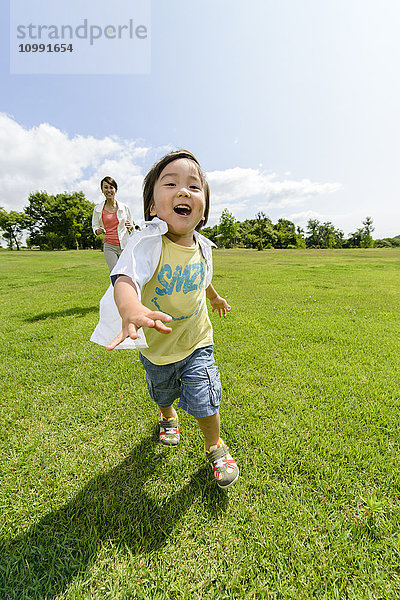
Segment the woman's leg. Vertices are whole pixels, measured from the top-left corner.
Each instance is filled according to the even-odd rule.
[[[119,246],[115,246],[105,243],[103,247],[104,256],[108,266],[110,273],[118,261],[118,260],[120,253],[121,255],[121,250]]]

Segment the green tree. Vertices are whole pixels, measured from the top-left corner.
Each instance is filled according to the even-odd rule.
[[[319,235],[322,248],[337,248],[342,247],[343,233],[341,230],[335,228],[335,226],[330,222],[326,222],[319,225]]]
[[[350,234],[348,239],[344,242],[344,247],[352,248],[356,247],[361,248],[359,247],[367,248],[372,247],[374,243],[372,236],[372,231],[374,230],[372,218],[367,216],[363,223],[363,227],[358,228],[355,232]]]
[[[399,236],[397,236],[393,238],[388,238],[378,239],[374,240],[374,247],[380,248],[385,247],[400,247],[400,241]]]
[[[306,246],[310,248],[340,248],[343,244],[343,232],[335,227],[332,222],[326,222],[322,223],[315,219],[309,219],[307,226]]]
[[[355,231],[355,232],[350,234],[348,238],[344,242],[343,246],[346,248],[360,248],[361,246],[362,233],[362,229],[360,228]]]
[[[28,219],[27,227],[29,235],[29,244],[32,246],[37,246],[41,247],[46,244],[45,230],[47,219],[46,207],[50,197],[48,195],[45,191],[31,193],[28,199],[29,205],[24,209]]]
[[[232,213],[230,213],[228,209],[224,209],[221,215],[220,220],[218,226],[218,235],[220,242],[220,244],[226,248],[230,248],[234,245],[236,241],[237,227],[237,223],[236,219]]]
[[[251,248],[257,248],[258,238],[254,231],[255,223],[255,219],[247,219],[242,222],[237,223],[237,227],[236,236],[237,242],[240,247]]]
[[[267,217],[264,212],[258,212],[256,215],[256,222],[255,233],[258,239],[257,250],[262,251],[264,246],[264,241],[266,230],[267,221]]]
[[[20,248],[20,243],[23,230],[26,228],[26,217],[23,213],[19,213],[15,211],[11,211],[8,213],[2,208],[0,208],[0,229],[3,233],[2,236],[7,242],[8,247],[13,251],[14,245],[18,251]]]
[[[29,239],[30,245],[37,245],[42,249],[72,249],[96,247],[98,243],[91,229],[91,220],[94,205],[85,199],[83,192],[64,193],[51,196],[42,191],[31,194],[29,198],[29,205],[24,209],[29,218],[28,229],[30,235]]]
[[[379,248],[393,248],[392,239],[388,238],[383,238],[385,239],[380,239],[374,240],[374,247]]]
[[[307,247],[312,248],[319,248],[321,245],[321,240],[320,229],[321,223],[316,219],[309,219],[307,226],[307,232],[306,243]]]
[[[53,238],[54,247],[71,249],[86,248],[91,246],[87,239],[88,233],[88,225],[91,220],[93,209],[93,205],[85,199],[83,192],[75,192],[71,194],[65,193],[50,197],[47,206],[47,221],[45,229],[48,242],[50,241],[49,233],[55,234]],[[90,230],[89,238],[93,235]]]
[[[299,226],[297,226],[296,231],[296,242],[297,248],[306,248],[306,241],[304,235],[304,230]]]
[[[280,248],[290,248],[288,247],[296,248],[297,246],[296,227],[294,223],[286,219],[280,218],[274,226],[278,239],[275,247]]]
[[[363,222],[363,226],[361,229],[361,247],[366,248],[373,247],[374,243],[372,236],[372,233],[374,230],[372,217],[367,216]]]
[[[217,243],[218,239],[218,226],[217,224],[212,227],[205,227],[201,229],[201,234],[203,235],[215,243]]]
[[[266,248],[270,248],[277,242],[278,236],[274,229],[274,227],[271,220],[266,216],[264,212],[258,212],[255,219],[253,231],[256,236],[257,240],[257,249],[260,251]]]

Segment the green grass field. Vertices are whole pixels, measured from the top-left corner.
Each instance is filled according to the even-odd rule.
[[[188,599],[372,599],[395,600],[400,598],[399,460],[400,250],[305,251],[273,251],[219,250],[214,253],[214,286],[232,304],[232,313],[223,321],[213,314],[215,353],[222,375],[224,394],[221,410],[223,435],[241,468],[241,479],[227,493],[216,488],[202,454],[202,441],[193,419],[180,412],[182,444],[173,450],[159,446],[154,436],[157,411],[148,397],[141,366],[136,351],[107,351],[87,341],[97,321],[98,302],[108,284],[108,272],[101,252],[0,252],[1,385],[0,600],[63,599],[161,600]]]

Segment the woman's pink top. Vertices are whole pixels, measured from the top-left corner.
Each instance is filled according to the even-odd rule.
[[[118,235],[118,220],[116,212],[111,212],[103,208],[102,215],[103,226],[106,231],[104,242],[114,245],[120,246],[119,236]]]

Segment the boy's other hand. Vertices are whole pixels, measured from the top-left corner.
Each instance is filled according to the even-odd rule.
[[[209,300],[212,307],[212,311],[218,310],[220,318],[221,317],[226,317],[228,312],[231,311],[231,307],[224,298],[223,298],[218,295],[217,296]]]

